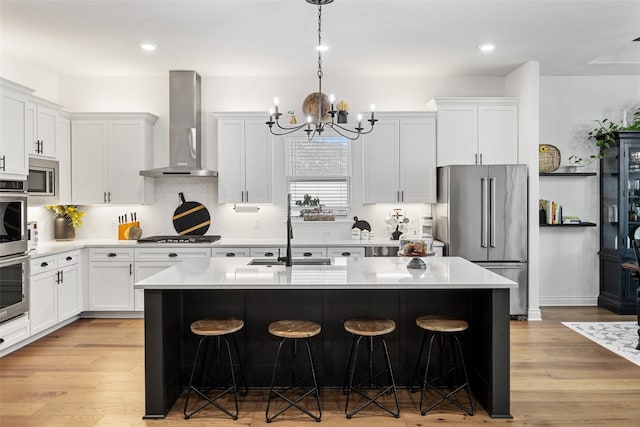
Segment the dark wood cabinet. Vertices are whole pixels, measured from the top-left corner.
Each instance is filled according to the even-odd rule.
[[[598,305],[619,314],[636,314],[636,283],[628,271],[622,268],[623,262],[635,262],[635,257],[631,244],[633,237],[640,238],[640,131],[620,131],[616,139],[618,144],[608,150],[600,163],[600,249],[599,253],[600,281]]]

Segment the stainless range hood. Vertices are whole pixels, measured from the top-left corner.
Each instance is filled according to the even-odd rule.
[[[214,177],[218,176],[218,172],[202,168],[201,136],[201,76],[194,71],[172,70],[170,74],[170,107],[169,116],[170,138],[170,165],[166,167],[140,171],[140,176],[151,177],[171,176],[180,177]]]

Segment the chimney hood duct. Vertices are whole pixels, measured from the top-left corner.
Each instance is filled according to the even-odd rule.
[[[202,168],[201,136],[201,76],[194,71],[185,71],[171,70],[170,75],[170,89],[169,93],[170,103],[169,119],[170,137],[170,165],[166,167],[140,171],[140,176],[151,177],[171,176],[180,177],[218,177],[218,172]]]

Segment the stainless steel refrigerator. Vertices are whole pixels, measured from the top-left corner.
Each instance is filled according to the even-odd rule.
[[[527,209],[528,193],[526,165],[455,165],[438,168],[438,191],[434,218],[435,238],[443,242],[445,255],[462,257],[493,271],[518,283],[519,287],[510,292],[510,315],[515,316],[525,316],[527,311],[528,280],[527,263]]]

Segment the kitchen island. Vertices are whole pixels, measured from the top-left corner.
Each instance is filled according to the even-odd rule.
[[[514,282],[458,257],[425,257],[426,269],[407,268],[410,258],[334,258],[331,265],[296,265],[288,268],[281,265],[250,265],[251,258],[215,258],[182,262],[135,284],[135,289],[145,289],[145,418],[163,418],[184,389],[195,351],[196,338],[189,330],[190,323],[200,318],[236,316],[245,320],[245,328],[239,333],[238,340],[250,387],[259,388],[267,387],[277,341],[267,333],[269,322],[282,319],[304,319],[322,324],[322,333],[312,340],[320,387],[341,387],[350,348],[351,337],[341,326],[350,317],[387,317],[395,320],[398,326],[388,339],[396,382],[400,386],[408,386],[423,333],[415,326],[415,317],[426,314],[448,314],[467,320],[471,326],[462,343],[470,371],[473,394],[493,418],[510,418],[509,290],[518,286]]]

